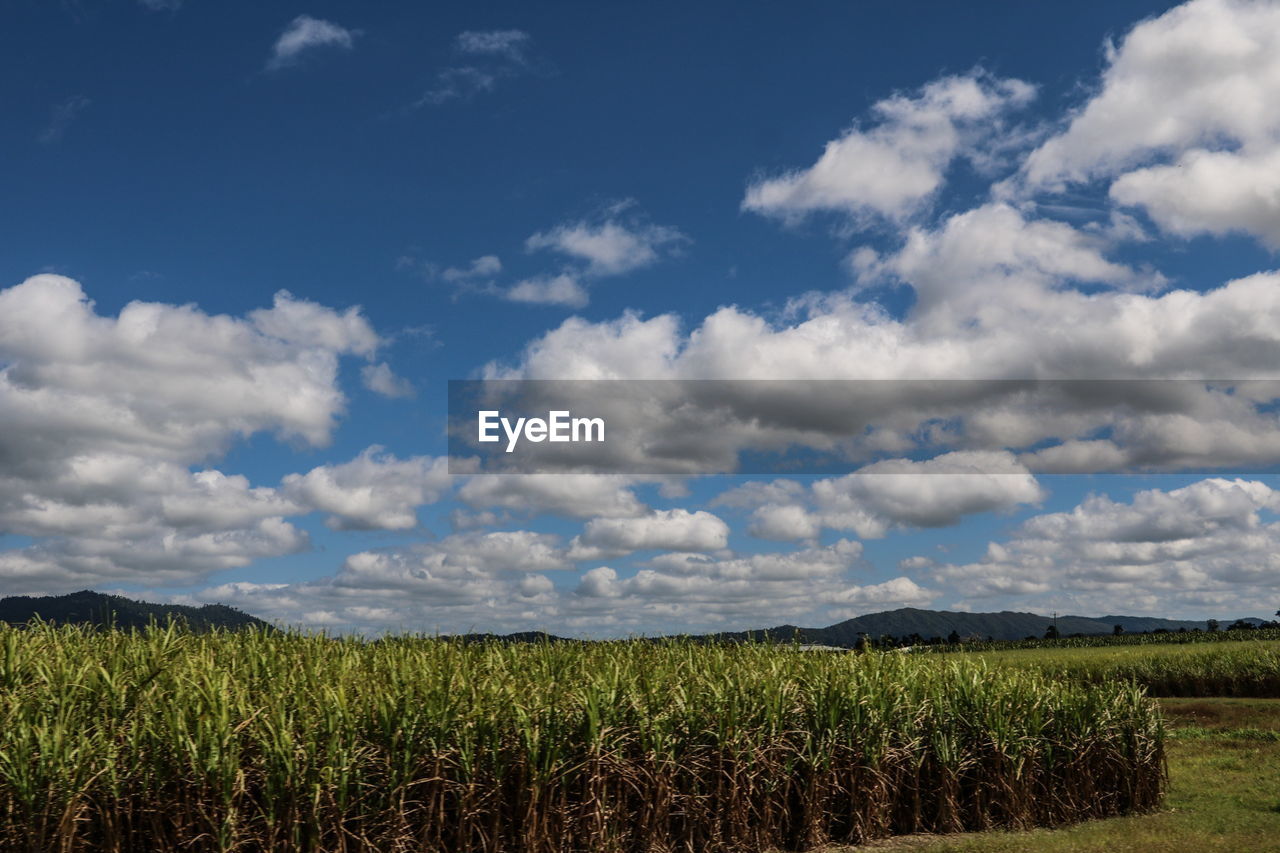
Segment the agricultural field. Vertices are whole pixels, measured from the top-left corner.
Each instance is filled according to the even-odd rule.
[[[944,656],[978,658],[994,667],[1036,671],[1081,683],[1114,683],[1129,680],[1156,697],[1168,724],[1169,789],[1162,808],[1154,813],[1088,821],[1065,828],[972,833],[940,837],[914,836],[882,840],[856,848],[829,848],[828,853],[858,850],[908,850],[928,853],[1013,853],[1030,849],[1043,853],[1180,853],[1184,851],[1280,851],[1280,643],[1259,630],[1240,642],[1198,642],[1050,645]]]
[[[1166,699],[1158,700],[1170,724],[1169,755],[1170,783],[1163,807],[1155,813],[1089,821],[1058,829],[983,832],[936,837],[918,835],[881,840],[859,847],[829,847],[823,853],[868,853],[872,851],[910,851],[914,853],[1019,853],[1030,850],[1040,853],[1182,853],[1186,851],[1274,851],[1280,849],[1280,699]]]
[[[0,848],[9,851],[273,850],[356,851],[712,851],[803,850],[899,835],[1050,826],[1158,808],[1166,781],[1164,720],[1155,704],[1130,682],[1083,684],[969,657],[799,652],[786,646],[633,642],[537,644],[462,643],[395,637],[376,642],[261,632],[191,634],[171,626],[138,633],[38,626],[0,629]]]
[[[968,653],[959,656],[976,658],[999,668],[1036,669],[1048,675],[1085,683],[1099,683],[1129,680],[1140,684],[1153,696],[1176,697],[1280,697],[1280,641],[1262,639],[1227,643],[1148,644],[1136,646],[1063,647]]]

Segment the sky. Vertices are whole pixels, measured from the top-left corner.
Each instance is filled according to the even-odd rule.
[[[824,624],[893,607],[1197,618],[1270,617],[1280,605],[1280,446],[1275,379],[1280,340],[1280,3],[1231,0],[1156,2],[472,3],[17,0],[0,27],[0,392],[0,594],[55,594],[90,588],[159,601],[229,604],[279,623],[335,632],[540,631],[594,637]],[[449,380],[664,380],[661,403],[624,412],[610,464],[583,472],[484,474],[446,457]],[[875,429],[838,420],[826,380],[1043,380],[1029,396],[897,400]],[[677,419],[691,380],[781,380],[786,390],[746,394],[716,423]],[[637,455],[676,436],[726,464],[691,474],[642,465]],[[836,452],[839,470],[787,477],[741,461],[800,451]]]

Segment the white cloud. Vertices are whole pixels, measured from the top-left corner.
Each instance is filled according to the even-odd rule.
[[[367,631],[434,631],[513,630],[546,623],[554,617],[557,598],[551,580],[542,572],[572,569],[556,536],[527,531],[457,533],[434,542],[356,553],[347,558],[338,572],[327,577],[291,584],[228,583],[210,588],[193,597],[200,601],[222,601],[286,623]]]
[[[272,309],[256,309],[247,316],[265,334],[290,344],[305,347],[354,352],[367,357],[371,356],[381,342],[362,315],[359,307],[352,307],[340,313],[314,302],[294,298],[287,290],[276,293]]]
[[[716,504],[753,508],[750,531],[756,537],[785,541],[815,539],[824,528],[854,532],[862,538],[879,538],[895,527],[931,528],[957,524],[970,514],[1010,511],[1022,505],[1038,503],[1046,496],[1032,474],[1010,454],[984,451],[958,451],[917,462],[904,459],[885,460],[865,466],[856,473],[837,478],[818,479],[806,487],[794,481],[754,482],[728,491],[714,500]]]
[[[640,550],[657,549],[680,551],[713,551],[727,547],[729,528],[718,516],[700,510],[692,512],[682,509],[654,510],[647,515],[635,517],[597,518],[588,522],[581,534],[572,541],[569,555],[572,560],[589,560],[619,556]]]
[[[1060,190],[1073,183],[1113,177],[1109,195],[1118,204],[1142,208],[1167,232],[1181,236],[1243,232],[1255,235],[1274,249],[1280,245],[1280,206],[1275,176],[1280,149],[1280,6],[1248,0],[1193,0],[1132,28],[1118,47],[1109,49],[1109,62],[1097,91],[1072,117],[1067,127],[1028,156],[1022,172],[1028,189]]]
[[[374,364],[366,365],[361,370],[362,381],[365,387],[383,396],[391,398],[403,398],[415,396],[415,390],[412,383],[402,377],[397,376],[386,362]]]
[[[371,585],[389,584],[394,587],[412,586],[418,582],[436,579],[482,578],[495,573],[537,572],[572,568],[556,536],[528,531],[498,531],[453,534],[437,542],[408,547],[358,553],[348,558],[334,581],[336,585],[362,587]]]
[[[556,538],[523,530],[485,534],[461,534],[417,546],[359,553],[347,559],[340,571],[331,577],[289,585],[226,584],[201,591],[194,600],[219,600],[287,622],[370,631],[389,630],[460,632],[488,630],[502,632],[542,628],[569,635],[613,636],[634,632],[690,632],[774,626],[781,623],[826,624],[857,610],[926,603],[936,594],[903,577],[869,585],[852,580],[851,573],[864,569],[861,544],[845,540],[788,552],[742,555],[676,552],[661,554],[629,578],[610,566],[596,566],[582,573],[573,589],[557,588],[548,574],[569,566]]]
[[[576,591],[578,595],[590,598],[615,598],[620,596],[622,592],[618,583],[618,573],[612,568],[604,566],[591,569],[584,573]]]
[[[885,276],[910,284],[918,297],[914,313],[919,324],[947,322],[953,333],[965,322],[982,321],[979,331],[1012,332],[1009,315],[1022,313],[1040,321],[1055,292],[1066,292],[1069,298],[1058,299],[1079,313],[1088,309],[1090,301],[1074,291],[1065,291],[1070,284],[1104,284],[1120,290],[1154,290],[1167,284],[1160,274],[1138,270],[1105,258],[1105,239],[1058,221],[1029,219],[1007,203],[989,203],[949,217],[937,228],[913,227],[907,231],[902,248],[886,258],[872,260],[864,252],[855,262],[857,272],[873,281]],[[950,322],[942,315],[961,314]]]
[[[909,578],[901,576],[878,584],[850,587],[835,596],[835,603],[849,605],[844,614],[848,619],[867,612],[907,607],[929,607],[939,596],[941,592],[921,587]]]
[[[1175,163],[1138,169],[1122,175],[1111,185],[1110,195],[1118,204],[1143,208],[1162,229],[1174,235],[1190,237],[1202,234],[1224,235],[1236,232],[1255,235],[1272,249],[1280,249],[1280,139],[1271,150],[1252,154],[1195,149],[1185,153]]]
[[[495,474],[473,477],[459,489],[458,497],[473,508],[484,509],[496,507],[513,512],[531,515],[546,513],[573,518],[631,518],[643,515],[649,510],[628,487],[632,481],[628,478],[611,475],[536,474],[508,476]]]
[[[626,312],[617,319],[593,322],[573,316],[527,344],[518,365],[512,368],[491,362],[484,371],[487,379],[657,379],[674,378],[674,369],[682,344],[679,319],[672,313],[644,319],[634,312]]]
[[[208,469],[193,473],[182,466],[155,459],[143,464],[134,456],[104,452],[78,455],[51,466],[37,479],[0,468],[0,530],[36,538],[35,545],[0,552],[0,578],[11,591],[58,591],[120,581],[187,583],[213,571],[244,566],[256,559],[291,553],[309,548],[307,536],[282,518],[307,511],[271,488],[251,488],[246,478]]]
[[[211,572],[243,567],[259,559],[303,551],[310,547],[306,534],[279,518],[267,518],[235,529],[207,531],[169,530],[158,525],[146,524],[131,528],[107,526],[96,534],[48,539],[23,548],[0,551],[0,574],[6,590],[13,593],[62,592],[116,582],[183,584],[197,580]]]
[[[1280,9],[1273,4],[1246,0],[1193,0],[1134,27],[1117,48],[1112,49],[1099,91],[1080,109],[1063,132],[1047,141],[1027,158],[1024,171],[1032,186],[1053,186],[1119,172],[1154,154],[1208,144],[1236,143],[1247,148],[1272,145],[1280,126]]]
[[[1104,238],[1058,222],[1032,219],[1006,203],[991,203],[946,218],[934,228],[913,227],[898,251],[858,257],[865,281],[906,284],[916,292],[915,305],[900,319],[849,294],[803,295],[769,318],[736,306],[720,308],[687,331],[673,314],[644,319],[633,313],[596,323],[574,317],[529,343],[513,367],[490,363],[484,375],[495,378],[560,379],[775,379],[781,382],[719,388],[719,408],[688,407],[679,385],[636,387],[635,399],[619,410],[615,438],[597,470],[658,471],[645,449],[679,447],[669,470],[733,470],[738,450],[781,450],[794,445],[847,454],[853,462],[935,445],[941,452],[963,449],[1028,449],[1041,442],[1065,441],[1065,446],[1025,460],[1046,471],[1088,460],[1165,469],[1274,462],[1280,457],[1273,417],[1257,407],[1276,397],[1266,388],[1243,395],[1188,383],[1151,386],[1128,398],[1108,390],[1107,380],[1270,376],[1280,352],[1280,273],[1260,273],[1204,291],[1170,290],[1160,274],[1108,260]],[[1070,390],[1048,384],[1011,397],[950,385],[886,383],[881,392],[834,389],[798,380],[979,379],[1086,379]],[[1105,430],[1118,451],[1091,443]],[[860,409],[855,393],[873,394]]]
[[[501,293],[510,301],[560,305],[579,309],[588,303],[589,296],[586,285],[593,280],[622,275],[650,266],[678,251],[689,239],[675,228],[650,224],[637,215],[624,219],[618,217],[635,203],[624,201],[610,206],[598,220],[565,223],[546,231],[535,233],[526,239],[525,248],[530,251],[549,250],[565,256],[569,261],[560,272],[544,274],[524,279]]]
[[[1280,524],[1261,515],[1280,510],[1280,496],[1264,482],[1210,478],[1173,490],[1153,489],[1137,492],[1127,504],[1102,495],[1091,495],[1071,511],[1034,516],[1018,527],[1006,543],[991,542],[984,557],[976,563],[937,565],[932,572],[936,580],[949,585],[967,599],[1023,599],[1024,605],[1070,602],[1081,612],[1154,612],[1163,615],[1200,610],[1207,604],[1240,612],[1256,611],[1258,601],[1274,599],[1280,589]]]
[[[326,20],[319,19],[303,14],[291,21],[281,33],[274,45],[267,66],[268,70],[275,70],[295,64],[303,53],[326,47],[350,50],[359,31],[350,30]]]
[[[500,259],[493,255],[486,255],[474,259],[469,266],[461,268],[455,267],[446,268],[441,274],[442,279],[451,282],[465,282],[480,279],[490,279],[502,271],[502,264]]]
[[[76,281],[45,274],[0,292],[0,357],[6,365],[0,375],[0,440],[5,458],[54,464],[86,450],[112,449],[144,456],[192,463],[222,451],[233,436],[267,430],[322,446],[346,402],[336,384],[338,359],[343,354],[370,355],[380,340],[356,308],[341,313],[279,292],[272,308],[251,312],[246,319],[206,315],[194,307],[140,302],[128,303],[116,318],[99,316]]]
[[[526,240],[526,248],[532,250],[551,249],[587,263],[585,274],[598,277],[621,275],[657,262],[660,258],[660,252],[678,246],[687,240],[676,228],[647,224],[628,225],[611,219],[600,223],[578,222],[561,225],[548,231],[535,233]]]
[[[819,578],[838,578],[862,559],[862,544],[844,538],[826,547],[811,547],[789,552],[765,553],[723,557],[714,557],[698,553],[675,553],[658,556],[649,562],[656,571],[669,574],[726,580],[790,581]]]
[[[559,274],[557,275],[537,277],[523,280],[514,285],[505,292],[505,296],[509,301],[538,304],[560,305],[572,308],[581,308],[590,301],[587,292],[572,274]]]
[[[782,541],[815,540],[823,527],[821,519],[808,509],[802,505],[769,503],[757,508],[752,515],[750,530],[751,534],[759,538]]]
[[[573,595],[561,604],[567,614],[577,613],[589,623],[626,625],[637,619],[686,620],[677,630],[695,630],[695,626],[727,624],[740,631],[744,626],[769,627],[806,614],[811,618],[834,621],[829,614],[856,605],[860,591],[872,588],[849,583],[846,574],[861,562],[862,548],[859,543],[841,540],[826,547],[813,547],[791,552],[722,557],[685,553],[665,554],[649,562],[650,566],[625,579],[610,567],[598,567],[585,573]],[[909,592],[900,584],[890,583],[900,593]],[[889,601],[888,589],[880,591],[882,600]],[[912,592],[912,600],[920,600],[920,592]]]
[[[341,356],[373,354],[380,340],[356,308],[342,313],[279,292],[272,307],[239,318],[207,315],[195,307],[133,301],[115,317],[99,315],[76,281],[44,274],[0,292],[0,530],[38,538],[30,547],[0,552],[0,576],[11,589],[55,590],[120,581],[188,582],[207,573],[306,548],[306,536],[282,518],[310,511],[289,497],[216,470],[189,471],[224,453],[235,439],[262,432],[324,446],[346,402],[336,383]]]
[[[550,251],[565,259],[558,269],[527,276],[508,286],[499,286],[495,280],[505,267],[496,255],[486,255],[476,258],[467,266],[445,268],[442,272],[436,264],[420,262],[411,256],[402,257],[397,266],[420,270],[428,278],[440,278],[456,286],[459,292],[485,293],[519,303],[555,305],[578,309],[589,303],[589,285],[601,279],[624,275],[650,266],[678,254],[690,239],[673,227],[653,224],[635,210],[635,202],[628,199],[608,205],[591,218],[562,223],[552,228],[532,234],[525,240],[524,249],[529,252]]]
[[[330,514],[325,524],[333,529],[373,529],[404,530],[417,526],[416,507],[437,501],[453,485],[446,458],[415,457],[403,460],[382,452],[382,448],[375,446],[367,449],[354,459],[342,464],[316,467],[304,475],[291,473],[282,480],[282,491],[300,504]]]
[[[1088,296],[1067,287],[1073,280],[1139,289],[1150,284],[1140,273],[1104,258],[1100,240],[1061,223],[1029,222],[1009,205],[993,204],[947,218],[937,229],[913,228],[900,252],[866,263],[863,275],[897,279],[916,290],[920,301],[905,319],[892,318],[877,305],[857,302],[841,294],[799,296],[774,322],[737,306],[721,308],[684,336],[674,316],[660,316],[644,320],[633,314],[593,325],[572,319],[530,343],[514,372],[491,364],[490,375],[535,378],[694,378],[773,379],[994,378],[1015,375],[1065,375],[1050,365],[1076,362],[1075,345],[1107,362],[1110,376],[1130,358],[1122,344],[1149,331],[1145,316],[1131,331],[1114,328],[1153,303],[1111,293]],[[1059,330],[1046,338],[1045,327]]]
[[[861,219],[874,214],[896,220],[914,212],[941,187],[948,166],[958,156],[977,156],[976,147],[982,138],[1000,130],[1000,114],[1030,102],[1035,89],[1025,82],[978,73],[947,77],[929,83],[914,96],[898,95],[879,102],[872,108],[879,122],[867,130],[857,125],[826,145],[823,154],[813,166],[777,177],[758,180],[749,186],[742,204],[743,209],[793,220],[815,211],[837,211]]]
[[[861,535],[876,535],[889,526],[932,528],[957,524],[967,515],[1012,510],[1022,505],[1038,503],[1046,496],[1034,477],[1008,453],[959,451],[918,462],[903,459],[878,462],[862,468],[858,473],[814,483],[811,489],[819,517],[825,526],[856,531]]]

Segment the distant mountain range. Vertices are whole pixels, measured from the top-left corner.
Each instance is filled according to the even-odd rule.
[[[770,637],[778,639],[798,639],[803,643],[849,647],[856,643],[860,634],[875,638],[886,635],[902,638],[916,633],[924,638],[946,637],[953,631],[964,637],[974,636],[999,640],[1020,640],[1029,636],[1042,637],[1049,626],[1055,622],[1053,617],[1023,612],[971,613],[904,608],[864,615],[824,628],[804,628],[788,625],[753,631],[716,634],[711,636],[728,640]],[[1055,618],[1059,633],[1063,637],[1073,634],[1094,635],[1111,634],[1118,623],[1126,633],[1137,633],[1163,629],[1169,631],[1207,629],[1207,621],[1173,620],[1150,617],[1119,616],[1085,617],[1066,615]],[[1243,620],[1256,625],[1265,624],[1264,620],[1250,618]],[[1236,620],[1218,620],[1224,628]]]
[[[823,628],[804,628],[786,624],[774,628],[693,636],[699,640],[743,641],[753,639],[797,640],[805,644],[853,647],[861,636],[876,638],[887,635],[903,639],[917,633],[921,638],[946,637],[954,631],[961,636],[1013,640],[1043,636],[1054,618],[1026,612],[971,613],[904,608],[861,616]],[[60,596],[38,597],[17,596],[0,599],[0,622],[22,624],[37,616],[49,623],[109,625],[127,628],[143,628],[153,619],[159,623],[176,617],[198,632],[215,628],[273,627],[268,623],[234,608],[216,604],[195,607],[149,603],[87,590]],[[1207,622],[1128,616],[1085,617],[1066,615],[1055,618],[1060,636],[1111,634],[1118,623],[1126,633],[1207,629]],[[470,634],[457,638],[466,641],[496,640],[510,642],[559,641],[565,639],[539,631],[506,635]],[[1259,626],[1267,622],[1251,617],[1243,620]],[[1237,620],[1221,619],[1222,628]]]
[[[15,596],[0,599],[0,622],[21,625],[36,617],[54,624],[88,624],[98,626],[112,625],[122,628],[144,628],[153,620],[162,624],[170,619],[181,620],[194,631],[205,631],[215,628],[238,629],[254,626],[275,630],[269,623],[226,605],[214,604],[197,607],[151,603],[86,590],[60,596],[31,597]]]
[[[916,634],[927,640],[934,637],[946,638],[954,631],[963,638],[977,637],[982,639],[1021,640],[1027,637],[1043,637],[1047,628],[1055,622],[1053,617],[1024,612],[972,613],[904,608],[861,616],[824,628],[805,628],[792,625],[782,625],[766,629],[699,635],[684,635],[693,640],[738,642],[752,640],[798,641],[805,644],[852,648],[863,635],[873,639],[885,636],[904,638]],[[1111,635],[1118,623],[1126,634],[1156,631],[1207,630],[1209,621],[1173,620],[1151,617],[1120,616],[1084,617],[1067,615],[1055,618],[1059,633],[1063,638],[1072,634],[1093,635]],[[508,642],[562,641],[566,638],[540,632],[524,632],[510,635],[468,634],[454,638],[469,642],[493,640]],[[1242,620],[1256,626],[1268,624],[1264,619],[1249,618]],[[1225,628],[1237,620],[1219,619],[1220,627]]]

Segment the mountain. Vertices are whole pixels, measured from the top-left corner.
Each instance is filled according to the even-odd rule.
[[[761,639],[766,636],[782,640],[797,639],[804,643],[848,647],[853,646],[861,634],[874,638],[887,635],[902,638],[916,633],[925,638],[946,637],[953,631],[964,637],[974,636],[999,640],[1019,640],[1029,636],[1041,637],[1055,620],[1051,617],[1037,614],[1008,611],[993,613],[977,613],[923,610],[914,608],[903,608],[897,610],[868,614],[823,628],[804,628],[788,625],[759,630],[711,635],[716,639],[729,640]],[[1094,618],[1066,615],[1055,618],[1061,636],[1076,634],[1094,635],[1111,634],[1116,624],[1121,625],[1127,634],[1162,629],[1169,631],[1207,629],[1207,621],[1173,620],[1150,617],[1108,616]],[[1219,620],[1223,628],[1236,620]],[[1264,620],[1247,619],[1256,625]]]
[[[88,624],[98,626],[114,625],[121,628],[144,628],[153,620],[161,624],[170,619],[181,620],[194,631],[205,631],[215,628],[240,629],[252,626],[275,630],[269,623],[225,605],[213,604],[197,607],[151,603],[86,590],[65,595],[38,597],[14,596],[0,599],[0,621],[20,626],[37,616],[46,622],[58,624]]]
[[[972,613],[904,608],[859,616],[824,628],[805,628],[788,624],[766,629],[687,637],[696,641],[794,640],[813,645],[853,648],[861,635],[876,638],[886,635],[902,638],[918,633],[922,638],[946,637],[953,631],[964,637],[992,637],[998,640],[1019,640],[1029,636],[1042,637],[1054,618],[1024,612]],[[238,629],[254,626],[274,630],[269,623],[225,605],[186,606],[149,603],[87,590],[62,596],[38,597],[15,596],[0,599],[0,622],[20,625],[37,616],[49,623],[113,625],[123,628],[143,628],[153,619],[160,624],[170,618],[180,619],[196,632],[215,628]],[[1085,617],[1067,615],[1056,617],[1059,634],[1111,635],[1117,623],[1128,633],[1206,629],[1208,622],[1127,616]],[[506,635],[468,634],[452,638],[466,642],[499,641],[520,643],[565,642],[564,638],[536,631]],[[1220,619],[1223,629],[1236,620]],[[1258,625],[1266,622],[1252,618],[1243,620]]]

